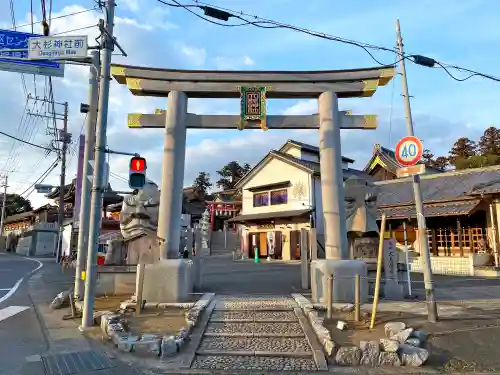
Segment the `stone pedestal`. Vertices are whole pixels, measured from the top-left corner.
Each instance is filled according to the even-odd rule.
[[[193,261],[188,259],[163,259],[153,264],[147,264],[145,270],[143,293],[143,300],[154,303],[179,302],[184,302],[188,300],[190,294],[193,290],[193,272],[194,268]]]
[[[367,267],[365,262],[356,260],[313,260],[311,263],[311,282],[312,300],[316,303],[326,303],[327,285],[329,275],[334,274],[333,287],[333,302],[350,303],[354,303],[355,299],[355,275],[360,275],[360,302],[365,303],[368,296]]]
[[[399,284],[398,279],[397,261],[396,246],[395,239],[392,238],[384,240],[384,246],[383,261],[385,281],[384,290],[384,296],[386,299],[397,300],[402,300],[404,297],[403,286]]]

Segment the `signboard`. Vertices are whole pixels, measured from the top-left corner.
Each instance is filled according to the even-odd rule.
[[[28,59],[47,59],[51,60],[56,59],[73,59],[86,58],[88,50],[88,36],[57,36],[55,37],[33,37],[29,38]]]
[[[52,191],[53,187],[52,185],[41,184],[37,184],[34,186],[37,193],[46,194],[50,193]]]
[[[81,205],[82,189],[82,183],[84,162],[85,142],[85,135],[81,134],[79,138],[78,158],[77,171],[76,181],[75,202],[73,212],[73,228],[79,228],[80,210]]]
[[[406,177],[416,175],[424,174],[426,170],[425,164],[417,164],[417,165],[406,167],[399,168],[396,170],[396,174],[398,178]]]
[[[36,61],[32,60],[27,60],[28,56],[28,48],[29,38],[36,37],[39,35],[8,30],[0,30],[0,66],[0,70],[12,72],[60,77],[64,77],[64,65],[58,62],[43,60]],[[1,58],[3,56],[7,58]]]
[[[412,136],[408,136],[403,138],[397,143],[395,152],[395,156],[398,162],[403,166],[412,166],[418,163],[421,159],[423,151],[423,146],[421,141],[416,137]]]
[[[268,130],[266,119],[266,95],[267,87],[240,87],[240,97],[241,103],[240,118],[240,122],[238,126],[238,130],[243,130],[244,126],[247,121],[259,121],[262,130]]]

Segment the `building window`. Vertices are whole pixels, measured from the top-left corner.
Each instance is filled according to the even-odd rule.
[[[255,207],[268,206],[269,204],[269,193],[267,192],[263,193],[258,193],[254,194],[253,199],[253,206]]]
[[[280,190],[272,191],[270,192],[271,200],[271,205],[274,205],[287,204],[287,189],[284,189]]]

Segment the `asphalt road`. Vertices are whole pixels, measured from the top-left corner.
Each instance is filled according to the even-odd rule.
[[[28,293],[28,279],[35,270],[41,266],[39,262],[7,254],[0,254],[0,261],[0,374],[8,374],[20,367],[27,356],[46,351],[46,345],[38,319],[30,297]]]

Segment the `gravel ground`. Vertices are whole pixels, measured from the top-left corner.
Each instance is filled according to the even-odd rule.
[[[297,321],[296,323],[208,323],[206,330],[207,333],[240,333],[244,335],[253,333],[258,334],[262,334],[266,333],[271,334],[282,335],[291,334],[304,335],[304,334],[300,325]]]
[[[313,371],[318,369],[312,359],[302,358],[268,357],[236,356],[197,356],[193,364],[192,368],[203,369],[208,369],[212,370],[216,369],[239,370],[257,370],[280,371]]]
[[[308,352],[313,353],[306,338],[272,338],[257,338],[259,337],[245,338],[219,337],[205,337],[202,342],[199,350],[216,350],[239,351],[268,351],[285,353],[286,352]]]
[[[245,320],[259,322],[293,322],[297,321],[297,317],[293,311],[250,311],[246,312],[228,311],[214,311],[210,319],[211,320],[221,320],[225,321],[240,320]]]
[[[234,297],[230,297],[218,297],[218,301],[215,309],[243,309],[247,310],[256,309],[283,309],[288,310],[298,306],[293,298],[285,296],[238,296]]]

